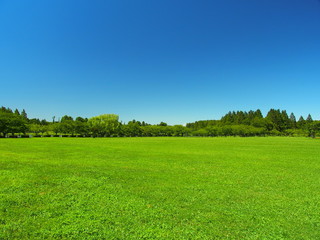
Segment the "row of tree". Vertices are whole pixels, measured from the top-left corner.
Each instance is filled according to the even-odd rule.
[[[187,127],[206,135],[211,136],[212,132],[218,132],[218,136],[233,135],[243,136],[272,135],[307,136],[314,137],[319,134],[320,126],[320,121],[313,120],[310,113],[305,120],[301,115],[298,121],[292,112],[289,116],[285,110],[274,109],[270,109],[266,116],[264,117],[259,109],[259,110],[246,112],[244,111],[230,112],[225,115],[219,120],[211,120],[199,121],[192,123],[188,123]]]
[[[55,116],[51,122],[34,118],[29,119],[25,110],[20,111],[18,110],[13,111],[9,108],[3,107],[0,110],[0,131],[2,137],[22,135],[45,136],[81,136],[108,137],[163,136],[259,136],[281,135],[290,136],[306,136],[315,137],[320,132],[320,121],[314,121],[309,113],[306,119],[300,117],[298,121],[292,112],[289,116],[286,111],[271,109],[264,118],[260,110],[245,112],[246,111],[229,112],[219,120],[212,120],[198,121],[186,124],[186,126],[178,125],[170,126],[163,122],[156,125],[152,125],[147,123],[133,120],[125,124],[119,121],[119,116],[114,114],[105,114],[90,118],[86,118],[78,117],[74,119],[70,116],[63,116],[61,120],[55,121]]]

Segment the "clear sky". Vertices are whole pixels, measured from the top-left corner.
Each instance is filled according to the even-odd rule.
[[[314,119],[320,119],[320,0],[120,0],[45,0],[30,0],[26,1],[10,0],[0,0],[0,105],[13,108],[26,109],[29,117],[45,118],[51,120],[52,116],[60,117],[65,115],[89,117],[105,113],[119,114],[121,120],[126,122],[133,119],[154,123],[164,121],[170,124],[182,124],[204,119],[219,119],[230,110],[255,110],[260,108],[265,115],[270,108],[282,109],[295,113],[297,118],[302,114],[305,118],[310,112]]]

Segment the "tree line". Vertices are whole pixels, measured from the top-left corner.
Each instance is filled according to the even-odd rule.
[[[140,137],[163,136],[231,136],[239,136],[243,137],[252,136],[303,136],[316,137],[320,132],[320,121],[313,120],[310,113],[305,120],[302,116],[297,120],[292,112],[289,116],[285,110],[271,109],[264,118],[259,109],[255,111],[230,111],[219,120],[204,120],[186,124],[186,126],[180,125],[175,125],[171,126],[164,122],[157,124],[149,124],[143,121],[139,121],[133,120],[126,123],[119,121],[119,116],[115,114],[105,114],[89,118],[78,117],[74,118],[67,115],[56,121],[54,116],[51,121],[43,120],[36,118],[29,118],[25,110],[19,111],[17,108],[14,112],[11,108],[1,107],[0,112],[0,129],[1,137],[58,136],[95,137]]]
[[[293,112],[289,116],[285,110],[275,109],[270,109],[266,116],[264,117],[259,109],[255,111],[230,111],[219,120],[215,120],[197,121],[193,123],[188,123],[186,126],[194,130],[193,135],[214,136],[303,136],[316,137],[320,130],[320,121],[313,120],[311,115],[309,114],[305,120],[301,115],[297,121]]]

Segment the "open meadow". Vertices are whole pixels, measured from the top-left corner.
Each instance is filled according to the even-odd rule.
[[[247,239],[320,239],[320,140],[307,138],[263,137],[242,138],[238,137],[196,138],[159,138],[43,138],[21,139],[0,139],[0,239]]]

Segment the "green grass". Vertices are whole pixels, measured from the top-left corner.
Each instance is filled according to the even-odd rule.
[[[301,138],[269,138],[86,138],[0,139],[0,239],[246,239],[320,239],[320,140]]]

